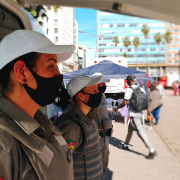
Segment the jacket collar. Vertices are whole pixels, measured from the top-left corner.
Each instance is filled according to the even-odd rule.
[[[72,109],[72,110],[76,115],[77,116],[82,119],[82,120],[88,122],[86,123],[91,124],[92,123],[92,119],[93,119],[92,113],[89,112],[87,115],[87,117],[75,103]]]
[[[35,131],[36,129],[40,127],[40,124],[33,118],[17,106],[8,99],[1,94],[3,93],[0,93],[0,109],[7,115],[16,122],[21,129],[27,134],[29,135]]]

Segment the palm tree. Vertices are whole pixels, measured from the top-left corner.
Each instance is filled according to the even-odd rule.
[[[142,28],[141,29],[142,34],[143,32],[145,39],[146,37],[146,71],[147,69],[147,41],[148,35],[150,31],[149,26],[148,28],[148,24],[143,24]]]
[[[126,53],[123,53],[123,55],[120,55],[125,58],[130,57],[132,57]]]
[[[116,48],[119,43],[119,39],[118,36],[114,36],[112,42],[114,43],[115,49],[115,58],[116,56]]]
[[[166,46],[168,50],[169,43],[172,41],[172,36],[171,35],[172,33],[168,31],[167,31],[164,36],[167,46]],[[167,56],[167,49],[166,51],[166,58]]]
[[[169,44],[172,40],[172,35],[171,37],[172,33],[168,31],[167,31],[164,36],[165,39],[167,44]]]
[[[137,49],[140,44],[141,44],[140,41],[139,37],[136,36],[133,41],[133,45],[135,46],[136,52],[136,69],[137,67]]]
[[[154,38],[158,46],[158,60],[159,58],[159,47],[164,36],[159,33],[161,32],[159,32],[155,34]]]
[[[123,44],[126,48],[126,53],[123,54],[127,54],[126,55],[128,58],[127,53],[128,46],[132,45],[131,44],[131,42],[129,38],[129,37],[126,36],[123,40]]]

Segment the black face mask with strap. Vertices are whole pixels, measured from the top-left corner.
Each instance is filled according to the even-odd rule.
[[[102,93],[104,93],[106,90],[106,86],[98,86],[98,90]]]
[[[97,108],[100,104],[102,97],[102,93],[93,94],[89,94],[82,92],[81,93],[89,95],[89,99],[87,103],[86,103],[82,101],[83,103],[92,108]]]
[[[58,96],[59,91],[61,84],[63,80],[63,74],[49,78],[47,78],[40,76],[33,71],[33,70],[29,68],[30,71],[33,75],[37,83],[37,89],[35,90],[31,88],[26,84],[23,84],[24,87],[29,96],[38,104],[43,107],[54,102],[56,97]]]

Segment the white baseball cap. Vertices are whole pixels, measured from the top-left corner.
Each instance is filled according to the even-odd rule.
[[[79,75],[74,77],[68,82],[67,87],[68,94],[71,96],[69,97],[72,97],[82,89],[85,87],[91,86],[95,84],[99,84],[102,80],[103,77],[101,76],[95,77],[97,78],[92,78],[87,76],[81,75]]]
[[[1,69],[7,64],[17,58],[28,53],[32,52],[36,52],[48,54],[57,54],[58,58],[58,61],[64,61],[70,58],[74,52],[76,46],[72,45],[56,45],[49,40],[48,38],[37,32],[32,30],[17,30],[12,33],[4,37],[0,44],[0,69]]]
[[[104,77],[104,75],[101,73],[94,73],[92,76],[92,78],[96,78],[100,76],[102,76],[103,77],[102,80],[100,83],[110,82],[110,79]]]

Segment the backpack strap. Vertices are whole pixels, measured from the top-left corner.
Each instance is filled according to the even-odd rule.
[[[135,89],[132,87],[128,87],[134,91]]]

